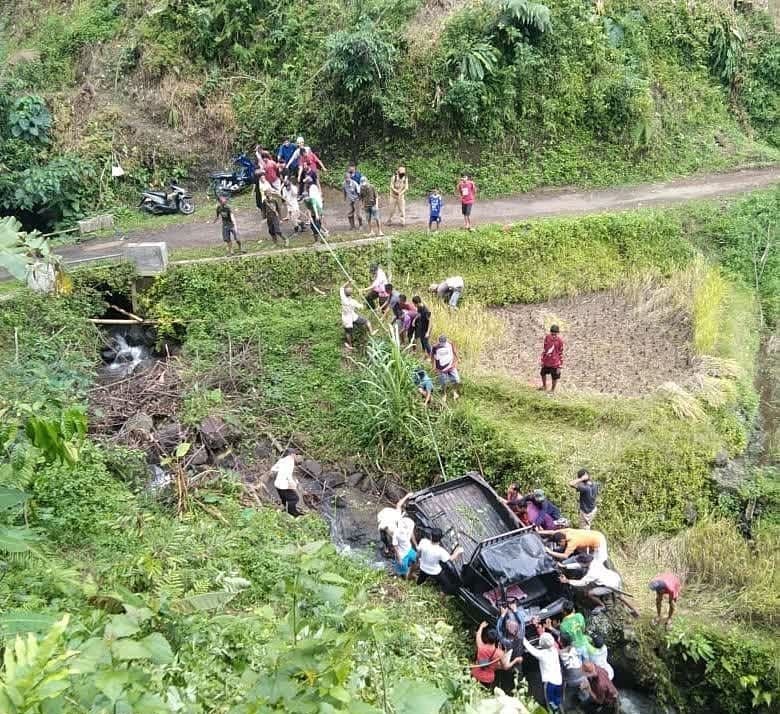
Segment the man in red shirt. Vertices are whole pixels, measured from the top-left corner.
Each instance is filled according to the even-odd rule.
[[[661,612],[664,595],[668,596],[669,609],[666,623],[667,627],[671,620],[675,610],[675,603],[678,601],[681,590],[681,582],[678,576],[670,572],[665,572],[654,577],[649,584],[649,588],[656,593],[656,603],[657,617],[653,619],[653,624],[657,624],[661,619]]]
[[[462,213],[464,220],[464,227],[468,230],[472,230],[471,221],[471,214],[476,195],[477,190],[476,186],[468,174],[464,173],[457,185],[457,191],[461,201]]]
[[[554,393],[557,383],[560,378],[563,364],[564,342],[559,334],[560,331],[558,325],[553,324],[550,328],[550,332],[545,336],[541,358],[541,372],[540,372],[542,384],[541,391],[547,391],[547,380],[548,374],[551,378],[551,386],[550,393]]]

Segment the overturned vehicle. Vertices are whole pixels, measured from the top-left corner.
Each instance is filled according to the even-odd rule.
[[[499,609],[513,602],[525,609],[532,618],[556,617],[561,611],[565,598],[555,561],[549,556],[539,535],[530,527],[523,527],[495,491],[477,473],[469,472],[465,476],[410,494],[403,509],[415,523],[418,540],[429,536],[434,529],[442,530],[442,546],[450,552],[459,546],[464,551],[462,556],[444,564],[449,579],[466,615],[475,622],[494,622],[499,615]]]

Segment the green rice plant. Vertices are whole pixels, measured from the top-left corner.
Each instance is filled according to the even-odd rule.
[[[421,404],[412,381],[412,373],[417,366],[400,345],[395,336],[388,340],[370,340],[367,349],[367,361],[357,363],[363,369],[363,376],[359,383],[361,397],[356,401],[359,407],[364,440],[367,446],[378,446],[382,452],[389,444],[400,439],[405,441],[414,440],[425,428],[420,418]]]
[[[694,348],[697,354],[712,354],[720,335],[723,310],[727,297],[728,287],[726,282],[717,268],[707,268],[702,271],[699,261],[695,261],[693,265],[698,268],[698,279],[694,286],[692,308],[693,340]]]

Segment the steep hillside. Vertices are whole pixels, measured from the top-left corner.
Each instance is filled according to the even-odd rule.
[[[409,166],[413,192],[422,193],[436,183],[447,187],[464,165],[476,173],[487,196],[552,184],[608,184],[777,159],[780,43],[769,18],[759,11],[736,12],[723,2],[550,0],[546,5],[525,0],[401,0],[315,0],[301,5],[262,0],[81,0],[75,2],[32,1],[0,11],[2,155],[6,170],[0,179],[0,211],[16,213],[29,224],[48,225],[71,222],[75,216],[132,201],[139,186],[187,173],[196,176],[225,162],[232,151],[259,143],[274,147],[282,136],[301,133],[324,154],[329,182],[338,183],[342,161],[356,158],[381,178],[398,159]],[[111,167],[118,162],[126,173],[120,181],[111,180]],[[40,120],[40,132],[30,133],[25,126]]]

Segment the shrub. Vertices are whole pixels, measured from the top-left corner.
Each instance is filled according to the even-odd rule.
[[[51,115],[43,99],[38,96],[31,95],[18,98],[14,103],[8,115],[8,125],[10,133],[13,138],[20,139],[30,142],[48,143],[52,120]]]

